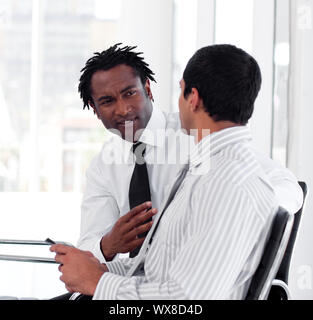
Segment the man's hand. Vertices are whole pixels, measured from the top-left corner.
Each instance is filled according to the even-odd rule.
[[[80,249],[59,244],[50,247],[50,251],[56,252],[55,261],[60,263],[59,270],[62,274],[60,280],[64,282],[66,289],[70,292],[79,292],[86,295],[94,295],[97,284],[103,273],[108,271],[107,267],[99,262],[99,260],[95,258],[91,252],[79,250]]]
[[[145,237],[139,238],[138,239],[138,235],[148,231],[151,228],[153,221],[150,221],[144,224],[143,223],[150,219],[154,215],[157,213],[157,209],[154,208],[149,210],[147,209],[151,208],[152,202],[146,202],[142,204],[137,206],[132,209],[126,214],[119,219],[117,221],[109,233],[102,237],[101,244],[101,249],[107,261],[112,260],[117,253],[126,253],[131,251],[140,245],[144,242]]]

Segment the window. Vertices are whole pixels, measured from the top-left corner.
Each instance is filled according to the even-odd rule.
[[[282,164],[286,166],[287,156],[288,130],[288,89],[289,67],[289,2],[278,0],[276,1],[275,32],[274,57],[274,75],[273,120],[272,154],[273,159],[277,160]]]
[[[54,0],[53,5],[47,0],[2,0],[0,5],[0,168],[1,238],[18,239],[34,239],[43,240],[48,237],[76,244],[79,233],[80,206],[86,168],[94,154],[100,150],[105,133],[103,127],[91,110],[82,110],[82,103],[77,91],[80,69],[93,52],[101,50],[116,42],[118,21],[120,9],[118,1],[74,0]],[[55,265],[40,265],[1,261],[0,266],[1,280],[1,295],[26,296],[45,298],[64,292],[64,286],[58,279],[59,275]],[[6,249],[0,246],[0,252]]]
[[[234,1],[228,0],[216,0],[215,17],[215,44],[232,44],[237,46],[241,48],[251,54],[253,49],[253,22],[254,14],[253,10],[254,6],[254,1],[248,0],[238,0]]]

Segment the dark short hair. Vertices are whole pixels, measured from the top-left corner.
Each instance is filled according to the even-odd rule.
[[[183,76],[185,84],[184,97],[187,98],[193,87],[197,89],[201,98],[202,98],[205,110],[215,121],[229,121],[243,125],[247,123],[253,112],[255,100],[261,87],[261,74],[260,69],[255,59],[244,51],[232,45],[223,44],[209,46],[199,49],[190,59],[184,71]]]
[[[147,79],[150,79],[151,81],[155,81],[153,75],[155,74],[147,67],[149,66],[140,55],[143,53],[131,51],[136,48],[136,46],[132,46],[119,47],[123,44],[118,43],[103,51],[101,53],[97,52],[94,53],[94,56],[88,59],[84,67],[81,71],[82,73],[79,82],[78,90],[83,101],[83,110],[86,106],[89,110],[89,101],[92,101],[91,92],[91,81],[92,75],[96,72],[100,70],[104,70],[105,71],[119,65],[124,64],[133,68],[135,75],[140,77],[142,84],[145,85]]]

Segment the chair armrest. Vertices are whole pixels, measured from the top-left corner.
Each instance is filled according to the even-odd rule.
[[[291,294],[288,286],[284,281],[276,279],[275,278],[272,282],[272,289],[270,290],[274,290],[278,292],[281,298],[281,300],[291,300]]]

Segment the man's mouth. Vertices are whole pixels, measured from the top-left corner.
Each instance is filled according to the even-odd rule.
[[[136,117],[132,119],[129,119],[117,122],[117,126],[124,127],[133,126],[134,124],[138,119],[138,117]]]

